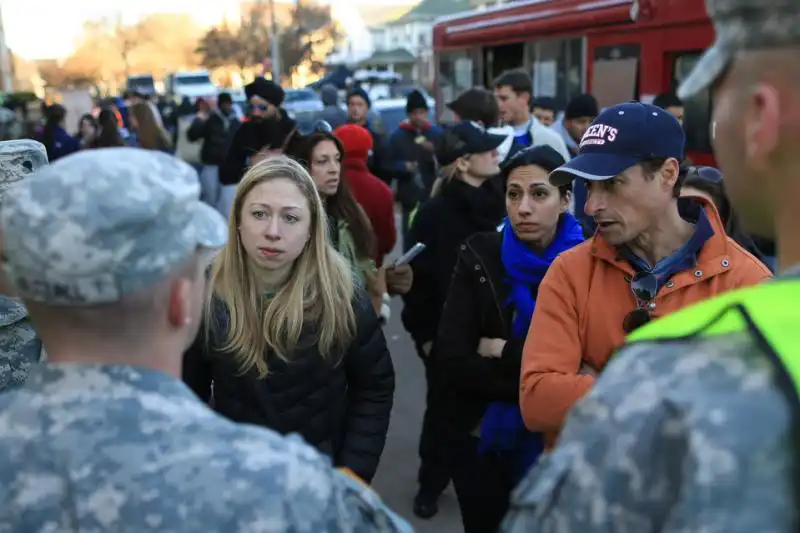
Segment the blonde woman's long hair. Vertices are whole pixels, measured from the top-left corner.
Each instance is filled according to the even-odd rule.
[[[205,316],[207,332],[220,325],[213,323],[215,316],[213,309],[215,299],[223,302],[230,317],[222,350],[235,354],[243,375],[255,367],[261,379],[268,374],[267,354],[271,353],[286,362],[297,346],[304,326],[313,328],[319,351],[323,358],[336,359],[336,365],[356,335],[356,321],[353,307],[354,285],[351,269],[331,245],[328,234],[328,224],[323,204],[312,178],[300,164],[284,155],[263,160],[251,167],[238,184],[228,226],[228,244],[213,262]],[[242,244],[238,230],[245,198],[257,185],[277,179],[286,179],[296,185],[308,202],[311,215],[310,236],[306,248],[295,261],[288,279],[273,298],[265,302],[254,271]]]
[[[453,179],[458,178],[459,174],[457,161],[445,166],[440,169],[439,175],[436,179],[432,187],[430,195],[431,198],[438,196],[441,192],[445,185]]]

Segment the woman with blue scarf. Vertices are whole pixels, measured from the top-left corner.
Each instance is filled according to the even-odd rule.
[[[510,492],[543,450],[541,435],[527,432],[519,410],[519,385],[522,350],[535,307],[538,286],[556,255],[583,242],[583,233],[575,217],[568,213],[571,197],[571,185],[557,188],[549,184],[548,173],[565,163],[563,157],[549,146],[535,146],[518,152],[503,168],[507,217],[499,232],[475,234],[462,245],[438,331],[436,357],[446,393],[454,433],[451,437],[451,470],[466,533],[483,533],[496,531],[507,509]]]

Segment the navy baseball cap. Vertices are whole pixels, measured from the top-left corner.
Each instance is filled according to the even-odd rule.
[[[440,165],[445,166],[451,164],[459,158],[469,154],[477,154],[495,150],[506,140],[507,136],[488,133],[484,127],[477,123],[466,121],[457,124],[445,130],[437,151],[437,159]]]
[[[675,158],[680,162],[684,157],[685,135],[680,124],[672,114],[656,106],[638,102],[630,102],[607,108],[598,115],[582,138],[579,147],[579,155],[549,174],[552,185],[560,186],[579,178],[595,181],[608,180],[646,159],[659,158]]]

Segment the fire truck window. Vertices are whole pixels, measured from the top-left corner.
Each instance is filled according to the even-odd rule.
[[[492,47],[488,47],[484,49],[484,66],[485,78],[484,83],[486,87],[492,87],[496,78],[506,71],[522,68],[523,66],[524,45],[521,43],[516,44],[506,45]]]
[[[616,46],[600,47],[596,49],[594,55],[592,81],[592,93],[596,98],[601,108],[639,99],[638,79],[639,55],[639,45],[620,45]]]
[[[532,68],[534,93],[534,97],[553,97],[560,109],[564,109],[571,98],[584,92],[583,38],[570,38],[539,41],[531,44],[533,63]]]
[[[709,153],[713,152],[712,146],[711,117],[712,102],[709,90],[705,90],[688,100],[684,101],[684,128],[686,135],[686,150],[691,151]],[[688,76],[703,53],[698,51],[676,56],[672,66],[672,86],[673,90]]]
[[[473,87],[474,83],[474,73],[473,62],[466,51],[460,51],[458,52],[442,53],[439,58],[438,86],[442,102],[449,102],[453,100],[461,93]],[[443,105],[441,110],[437,109],[440,114],[440,120],[443,122],[451,122],[454,118],[451,111]]]

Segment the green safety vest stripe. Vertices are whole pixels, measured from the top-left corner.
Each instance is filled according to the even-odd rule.
[[[791,379],[796,391],[800,396],[800,280],[768,281],[752,287],[732,291],[681,310],[649,323],[628,336],[627,341],[631,342],[678,339],[693,336],[711,337],[749,330],[747,318],[751,320],[758,331],[768,343]]]
[[[413,224],[414,220],[419,208],[419,202],[409,214],[408,222],[408,226],[411,227]]]

